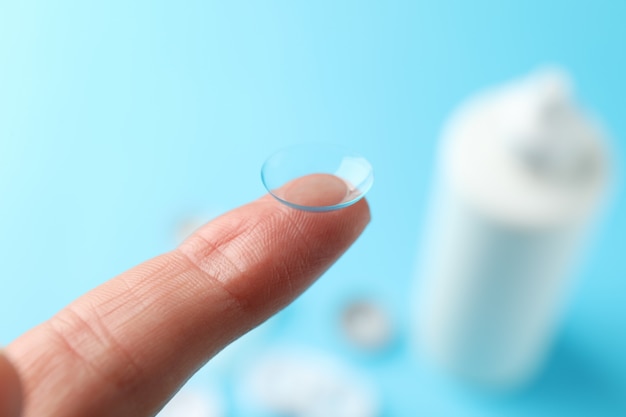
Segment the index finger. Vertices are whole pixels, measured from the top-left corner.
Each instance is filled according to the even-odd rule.
[[[148,261],[102,285],[74,302],[51,319],[19,338],[6,351],[21,375],[25,393],[25,416],[138,416],[154,414],[187,378],[227,344],[257,325],[298,296],[338,258],[362,232],[369,220],[369,210],[365,199],[343,210],[324,213],[310,213],[287,208],[268,196],[230,212],[204,226],[175,250]]]

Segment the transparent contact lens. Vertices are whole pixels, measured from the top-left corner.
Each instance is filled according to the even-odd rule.
[[[280,202],[294,208],[309,211],[319,212],[335,210],[349,206],[357,202],[366,194],[373,184],[373,171],[370,163],[362,156],[337,146],[321,144],[308,144],[295,146],[281,150],[269,157],[264,164],[261,171],[261,178],[266,189]]]

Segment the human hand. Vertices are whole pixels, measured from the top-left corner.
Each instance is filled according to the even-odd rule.
[[[369,209],[365,199],[345,209],[324,213],[313,213],[291,209],[267,196],[232,211],[203,226],[174,250],[146,262],[101,285],[72,303],[52,318],[21,336],[8,346],[5,352],[13,366],[0,354],[0,417],[43,417],[150,416],[155,414],[190,376],[224,347],[271,316],[293,300],[338,259],[360,234],[369,221]]]

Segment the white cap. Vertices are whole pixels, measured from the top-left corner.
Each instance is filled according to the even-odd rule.
[[[478,95],[467,103],[455,114],[444,133],[443,162],[444,177],[460,196],[477,210],[509,223],[532,227],[558,224],[585,216],[605,182],[608,162],[601,132],[594,122],[579,109],[572,96],[570,78],[562,71],[551,69],[537,72],[523,79]]]

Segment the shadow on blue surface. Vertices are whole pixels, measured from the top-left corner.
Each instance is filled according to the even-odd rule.
[[[616,371],[609,366],[610,361],[593,354],[591,350],[585,349],[580,340],[565,334],[558,339],[544,369],[528,387],[519,391],[500,393],[461,383],[436,372],[429,375],[432,383],[421,387],[430,391],[438,400],[437,410],[444,412],[443,416],[496,416],[519,417],[533,416],[576,417],[626,417],[626,387]]]
[[[612,373],[601,358],[594,357],[572,338],[563,337],[557,343],[545,370],[536,382],[521,397],[534,405],[533,407],[558,410],[562,413],[564,408],[572,411],[570,415],[619,416],[626,416],[626,389]]]

